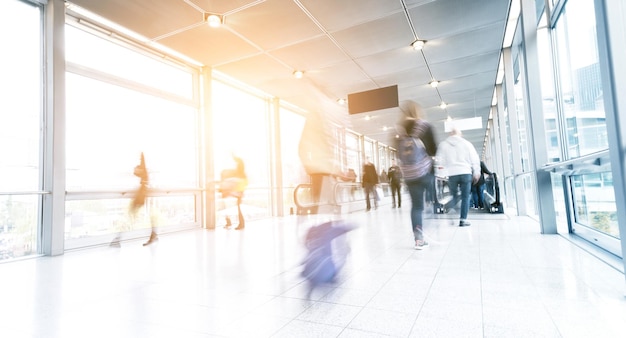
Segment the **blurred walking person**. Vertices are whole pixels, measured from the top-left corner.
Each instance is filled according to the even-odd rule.
[[[362,185],[365,191],[366,207],[366,211],[370,211],[371,208],[370,195],[374,202],[374,208],[377,209],[379,196],[377,196],[376,187],[379,182],[379,178],[375,167],[368,157],[363,166]]]
[[[485,179],[484,175],[492,175],[492,173],[487,167],[484,161],[480,161],[480,175],[477,182],[472,185],[472,191],[473,207],[480,209],[484,209],[488,210],[490,208],[486,204],[484,197],[485,183]]]
[[[319,225],[313,226],[308,230],[305,239],[305,246],[307,250],[307,255],[304,260],[303,265],[303,269],[301,274],[309,283],[308,287],[307,298],[311,298],[310,297],[315,288],[321,285],[335,283],[337,275],[341,269],[345,260],[348,250],[346,242],[339,242],[338,238],[354,228],[341,221],[329,221]]]
[[[220,191],[223,197],[235,197],[237,202],[238,224],[235,230],[241,230],[245,228],[245,221],[241,206],[243,196],[248,184],[244,161],[239,157],[232,153],[232,158],[235,165],[233,169],[227,169],[222,171],[221,174]],[[225,227],[228,228],[233,225],[230,217],[226,216],[226,223]]]
[[[312,201],[314,205],[310,210],[312,214],[317,214],[322,206],[327,206],[333,200],[332,195],[333,184],[335,183],[335,177],[344,175],[339,175],[339,167],[335,160],[333,150],[333,141],[334,139],[329,121],[321,113],[311,112],[307,116],[298,147],[299,157],[306,172],[310,178]]]
[[[401,208],[401,187],[402,173],[400,167],[396,164],[396,160],[394,158],[391,165],[388,170],[388,179],[391,191],[392,199],[392,208]]]
[[[332,115],[318,112],[311,112],[307,116],[300,140],[298,149],[300,159],[305,170],[310,176],[312,188],[312,196],[314,205],[311,209],[314,225],[310,226],[304,239],[304,245],[308,253],[302,262],[303,268],[301,275],[307,282],[309,286],[307,294],[308,299],[316,287],[322,284],[336,282],[338,274],[347,256],[347,243],[339,238],[353,228],[340,220],[331,219],[341,215],[336,213],[334,197],[334,186],[336,178],[341,176],[337,159],[335,158],[333,149],[337,142],[333,132]],[[347,174],[343,179],[350,180],[351,175]],[[352,169],[353,178],[357,177]],[[336,250],[342,246],[343,243],[343,249]]]
[[[462,227],[472,225],[467,220],[469,208],[471,187],[473,183],[478,181],[480,173],[480,161],[477,153],[473,145],[468,141],[463,138],[460,130],[456,128],[452,128],[450,135],[439,146],[437,157],[439,164],[446,172],[448,176],[448,184],[452,200],[447,203],[445,207],[446,212],[456,207],[459,202],[459,189],[460,191],[460,217],[459,226]]]
[[[425,190],[429,188],[433,173],[433,164],[432,157],[437,153],[437,146],[435,141],[431,124],[421,118],[421,106],[413,102],[409,116],[402,121],[398,130],[399,135],[396,146],[400,162],[400,167],[404,178],[404,182],[409,192],[411,199],[411,214],[410,212],[411,224],[416,250],[422,250],[430,245],[424,238],[423,227],[424,196]]]
[[[129,206],[129,214],[131,222],[134,223],[139,209],[145,205],[148,193],[149,177],[144,155],[142,151],[140,158],[140,162],[134,169],[133,174],[140,179],[140,184],[133,197]],[[147,245],[152,243],[158,239],[156,228],[155,220],[151,217],[151,234],[149,240],[143,245]],[[121,232],[119,232],[110,244],[111,246],[120,247],[121,236]]]

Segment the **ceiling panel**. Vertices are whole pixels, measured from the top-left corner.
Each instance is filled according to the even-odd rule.
[[[317,20],[327,31],[334,32],[343,29],[360,25],[389,15],[393,13],[402,12],[401,2],[397,0],[343,0],[339,1],[335,0],[300,0],[300,2]]]
[[[292,1],[278,0],[267,0],[256,5],[242,10],[226,17],[225,22],[232,30],[236,31],[241,35],[248,38],[251,42],[263,49],[268,50],[274,49],[279,47],[291,45],[295,42],[304,41],[323,34],[322,30]]]
[[[329,37],[324,35],[271,51],[271,54],[297,69],[301,69],[309,71],[318,69],[342,62],[350,61],[348,57]]]
[[[374,78],[375,83],[382,87],[386,87],[397,84],[400,90],[402,88],[413,87],[422,85],[422,86],[430,88],[427,84],[430,79],[430,74],[425,65],[423,67],[410,69],[394,73],[388,73]],[[415,96],[418,93],[414,93],[408,96],[407,99]]]
[[[186,0],[195,6],[205,12],[222,15],[230,12],[234,12],[244,8],[248,7],[264,0],[232,0],[226,1],[204,0]],[[177,0],[180,1],[185,1],[183,0]]]
[[[108,0],[104,1],[82,0],[76,0],[71,2],[131,30],[151,39],[197,24],[202,23],[204,14],[193,7],[187,4],[183,0],[167,1],[139,0]]]
[[[503,32],[498,29],[504,23],[497,23],[485,26],[478,29],[449,36],[448,37],[428,42],[427,58],[429,62],[436,63],[444,62],[452,59],[456,59],[479,54],[485,54],[494,52],[498,53],[503,40]]]
[[[356,63],[371,77],[377,77],[389,74],[398,74],[402,72],[417,68],[425,68],[425,63],[420,53],[408,46],[404,46],[401,48],[356,59]]]
[[[206,25],[202,25],[189,29],[156,41],[191,58],[204,64],[217,65],[252,56],[263,52],[256,48],[227,29],[214,29]]]
[[[262,88],[261,84],[277,78],[288,78],[292,77],[292,70],[274,59],[265,54],[260,54],[252,57],[224,64],[215,68],[217,70],[252,86],[259,86],[261,90]]]
[[[430,64],[430,68],[436,79],[451,79],[469,76],[477,72],[479,73],[483,73],[491,71],[494,75],[494,79],[493,83],[495,83],[495,76],[497,73],[497,68],[491,67],[494,63],[497,65],[499,58],[499,52],[493,52],[488,54],[474,55],[439,63],[434,63]]]
[[[406,19],[404,13],[398,13],[380,19],[332,33],[332,35],[344,49],[348,54],[355,58],[367,56],[408,46],[415,40]]]
[[[497,22],[501,22],[507,18],[508,8],[510,0],[438,0],[409,10],[409,14],[415,24],[417,33],[420,38],[428,40],[438,39],[477,29]]]

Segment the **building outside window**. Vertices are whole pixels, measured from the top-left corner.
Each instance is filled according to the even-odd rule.
[[[41,207],[43,190],[42,146],[42,82],[42,12],[40,7],[19,1],[0,1],[0,28],[3,32],[3,51],[0,55],[0,223],[0,261],[7,259],[37,254],[39,250]]]

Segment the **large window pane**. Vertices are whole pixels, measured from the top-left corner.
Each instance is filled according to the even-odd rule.
[[[526,117],[525,100],[525,81],[522,81],[522,73],[520,72],[515,82],[515,105],[517,117],[517,130],[518,134],[520,151],[519,152],[521,161],[520,166],[522,172],[527,172],[531,170],[530,156],[528,146],[529,142],[528,137],[527,121]]]
[[[349,172],[351,168],[354,171],[357,178],[360,182],[362,163],[360,156],[360,149],[359,136],[351,132],[346,132],[345,139],[346,147],[346,151],[347,169]]]
[[[0,55],[0,192],[19,191],[40,191],[40,151],[41,107],[42,103],[41,94],[42,83],[41,66],[40,9],[19,1],[0,1],[0,30],[5,33],[2,38],[3,50]]]
[[[152,187],[177,187],[194,188],[198,187],[198,168],[196,140],[197,134],[197,109],[74,74],[68,73],[66,78],[67,88],[67,134],[66,138],[67,164],[67,191],[106,190],[135,188],[138,184],[137,178],[133,175],[133,169],[138,163],[141,152],[145,154],[146,161],[150,174],[150,183]]]
[[[615,197],[612,181],[612,176],[611,172],[605,172],[601,173],[571,176],[572,191],[574,203],[576,223],[589,227],[616,238],[620,238],[617,220]]]
[[[602,83],[598,58],[598,51],[594,5],[594,1],[569,1],[556,26],[561,92],[563,111],[566,120],[567,152],[570,159],[609,148],[608,143],[605,120]]]
[[[100,243],[97,238],[90,241],[89,237],[105,236],[109,240],[112,235],[119,232],[136,232],[138,236],[145,236],[151,227],[157,227],[161,231],[174,227],[186,227],[193,226],[196,221],[194,205],[196,198],[192,195],[184,196],[160,197],[149,197],[145,205],[140,208],[135,216],[131,217],[128,211],[130,198],[96,199],[69,201],[66,204],[65,231],[66,247],[68,249]]]
[[[569,227],[565,195],[566,189],[564,189],[563,180],[563,176],[558,173],[551,173],[551,178],[553,195],[557,228],[558,233],[562,234],[566,234],[570,232]]]
[[[544,119],[546,136],[546,149],[548,162],[557,162],[561,160],[561,143],[559,135],[555,86],[553,76],[552,57],[550,52],[551,48],[549,37],[549,28],[543,28],[538,30],[537,34],[540,74],[542,97],[542,102]]]
[[[199,150],[198,107],[190,100],[173,99],[172,93],[181,96],[192,97],[193,77],[189,71],[155,59],[126,45],[122,42],[81,31],[77,27],[67,26],[66,43],[70,65],[66,74],[66,139],[66,188],[68,192],[65,229],[67,249],[109,241],[112,233],[129,232],[123,238],[144,235],[153,224],[163,230],[199,225],[196,197],[199,193],[188,192],[199,189]],[[130,198],[139,185],[139,179],[132,173],[143,152],[149,175],[149,198],[133,218],[129,213]],[[184,190],[186,195],[178,197]],[[97,49],[98,56],[92,54]]]
[[[96,37],[90,33],[66,24],[66,61],[74,63],[133,81],[190,99],[193,97],[193,83],[192,74],[172,65],[132,50],[124,46]]]
[[[271,188],[269,169],[269,148],[271,140],[269,132],[269,107],[268,100],[236,88],[220,81],[214,80],[212,86],[212,96],[213,124],[212,137],[214,144],[213,151],[216,180],[219,180],[219,176],[222,170],[233,168],[234,164],[232,157],[233,154],[241,158],[244,162],[249,183],[242,202],[242,209],[245,219],[249,220],[271,216]],[[235,219],[237,214],[234,197],[217,203],[218,217],[228,216]]]
[[[0,2],[0,29],[3,33],[2,38],[2,51],[0,55],[0,260],[19,257],[36,253],[39,233],[40,206],[42,185],[41,174],[42,85],[41,12],[40,8],[21,1],[5,0]]]
[[[280,132],[282,164],[282,169],[283,197],[284,213],[288,214],[295,211],[295,204],[293,196],[293,191],[298,184],[309,183],[309,178],[305,171],[299,158],[298,147],[302,131],[305,121],[305,117],[281,106],[280,113]]]

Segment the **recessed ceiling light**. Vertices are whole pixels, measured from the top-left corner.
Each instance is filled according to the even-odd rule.
[[[366,115],[365,118],[366,121],[368,121],[372,118],[371,117],[370,115]]]
[[[435,80],[433,80],[430,82],[429,83],[432,88],[434,88],[438,87],[439,81]]]
[[[412,43],[412,47],[416,50],[421,50],[423,47],[425,43],[425,41],[423,40],[416,40],[416,41]]]
[[[337,99],[337,103],[341,105],[345,105],[346,103],[346,99],[340,98],[341,99]]]
[[[303,77],[303,73],[305,72],[298,70],[297,70],[293,72],[293,76],[298,79],[301,79]]]
[[[447,105],[445,102],[440,102],[442,103],[438,106],[442,109],[446,109]]]
[[[222,20],[220,16],[215,14],[208,14],[207,12],[205,20],[211,28],[212,27],[218,27],[222,24]]]

